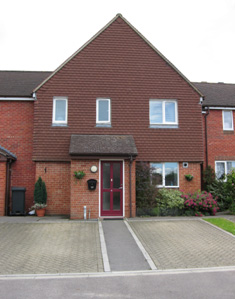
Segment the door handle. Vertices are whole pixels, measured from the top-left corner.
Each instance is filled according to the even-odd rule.
[[[119,189],[122,189],[124,187],[119,187]]]

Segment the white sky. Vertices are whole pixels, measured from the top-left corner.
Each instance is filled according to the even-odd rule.
[[[0,70],[29,70],[52,71],[56,68],[112,19],[119,12],[136,28],[191,81],[223,82],[235,83],[235,0],[120,0],[8,0],[0,0]]]

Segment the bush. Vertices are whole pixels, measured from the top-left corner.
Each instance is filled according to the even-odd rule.
[[[228,196],[225,183],[223,180],[216,180],[210,185],[208,185],[208,192],[209,192],[214,196],[212,197],[217,198],[217,202],[219,207],[221,211],[227,210],[231,204],[231,200]]]
[[[34,200],[35,204],[46,204],[47,200],[47,194],[45,182],[39,177],[36,183],[35,182],[34,195]]]
[[[203,172],[203,185],[205,190],[208,191],[208,186],[212,185],[215,182],[216,178],[214,169],[209,165],[210,166],[207,166],[205,170]]]
[[[193,214],[193,212],[195,216],[210,215],[215,215],[216,213],[219,209],[217,202],[213,197],[212,194],[205,191],[201,192],[197,192],[193,194],[189,193],[190,194],[183,194],[180,196],[184,199],[184,203],[185,209],[189,211],[189,213]]]
[[[149,165],[148,163],[141,162],[136,164],[136,204],[137,208],[153,209],[156,205],[156,202],[155,197],[156,199],[157,190],[156,186],[151,184],[152,169]]]
[[[183,193],[178,190],[176,190],[163,188],[158,191],[158,192],[156,200],[158,208],[159,208],[159,214],[162,216],[168,216],[166,215],[173,216],[181,215],[183,214],[184,204],[184,200],[181,196],[182,194]]]

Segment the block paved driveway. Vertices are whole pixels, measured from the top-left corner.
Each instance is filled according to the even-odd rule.
[[[0,275],[13,274],[67,273],[90,272],[98,272],[103,271],[103,265],[99,239],[98,222],[73,222],[71,223],[0,223]]]
[[[151,257],[158,269],[171,269],[194,268],[229,266],[235,266],[235,238],[200,220],[172,220],[170,221],[129,221],[130,225]]]

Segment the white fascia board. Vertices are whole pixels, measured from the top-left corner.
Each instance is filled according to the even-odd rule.
[[[31,97],[0,97],[0,101],[35,101],[35,99]]]
[[[210,110],[235,110],[235,107],[209,107]]]

